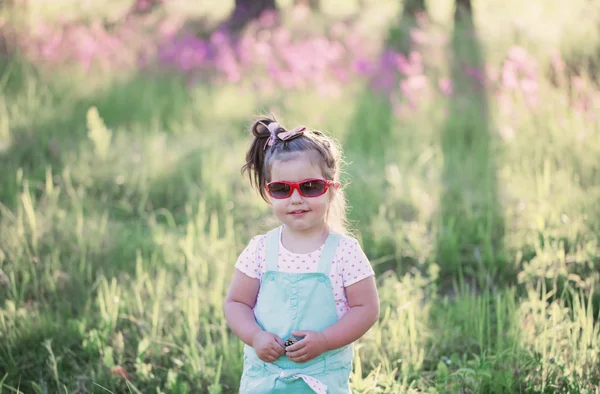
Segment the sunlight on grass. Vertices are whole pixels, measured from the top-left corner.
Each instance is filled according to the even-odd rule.
[[[296,20],[291,0],[278,2],[295,30],[280,28],[242,42],[257,53],[237,52],[217,35],[204,40],[186,38],[193,48],[220,55],[192,68],[182,61],[172,68],[152,66],[111,71],[35,69],[20,59],[0,79],[0,367],[0,392],[162,392],[236,393],[242,368],[242,344],[227,328],[221,307],[236,257],[251,237],[277,224],[270,211],[240,173],[250,138],[247,128],[253,115],[273,112],[287,128],[303,125],[326,132],[338,140],[346,152],[343,180],[348,194],[353,231],[376,269],[382,317],[358,343],[351,383],[354,393],[460,393],[553,392],[597,393],[600,384],[599,325],[600,142],[600,93],[591,68],[577,62],[578,56],[597,56],[599,7],[583,0],[567,3],[476,2],[475,19],[483,64],[458,63],[468,77],[464,87],[453,76],[452,1],[428,0],[432,20],[413,31],[413,54],[383,53],[381,40],[399,13],[398,2],[322,0],[323,15],[315,16],[315,32]],[[33,2],[29,4],[32,17],[108,20],[124,13],[126,3]],[[234,2],[170,2],[167,13],[219,20],[228,14]],[[267,52],[278,62],[253,62],[255,54]],[[358,20],[351,28],[332,23],[348,16]],[[473,112],[481,106],[487,100],[487,116]],[[297,34],[297,47],[285,40]],[[362,30],[369,31],[367,40],[358,39]]]

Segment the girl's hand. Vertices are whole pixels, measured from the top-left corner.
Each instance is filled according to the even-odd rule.
[[[283,341],[276,335],[272,333],[264,331],[259,331],[254,337],[252,341],[252,345],[258,357],[263,361],[272,363],[285,353]]]
[[[303,337],[303,339],[285,349],[287,357],[291,360],[298,363],[303,363],[312,360],[330,349],[326,337],[322,333],[314,331],[301,331],[303,330],[292,332],[291,335],[298,337]]]

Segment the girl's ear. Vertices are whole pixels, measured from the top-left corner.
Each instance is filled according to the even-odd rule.
[[[333,191],[332,189],[328,190],[329,198],[331,202],[335,197],[337,193],[336,193],[340,186],[340,182],[334,182],[332,186],[333,186]]]

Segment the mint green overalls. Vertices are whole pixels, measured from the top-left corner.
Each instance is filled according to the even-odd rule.
[[[318,273],[286,273],[277,271],[280,226],[267,234],[266,247],[266,269],[261,282],[258,300],[254,310],[256,319],[263,330],[274,333],[285,341],[295,330],[310,330],[320,332],[338,321],[335,302],[329,277],[332,262],[339,240],[339,235],[330,233],[326,241],[318,266]],[[259,359],[251,346],[244,345],[244,366],[240,386],[240,393],[333,394],[350,394],[349,383],[353,357],[353,344],[327,352],[305,363],[297,363],[290,360],[284,355],[273,363],[267,363]]]

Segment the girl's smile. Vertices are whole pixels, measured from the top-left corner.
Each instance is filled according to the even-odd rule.
[[[305,214],[309,212],[308,210],[298,210],[290,212],[290,214],[296,217],[300,217],[305,215]]]

